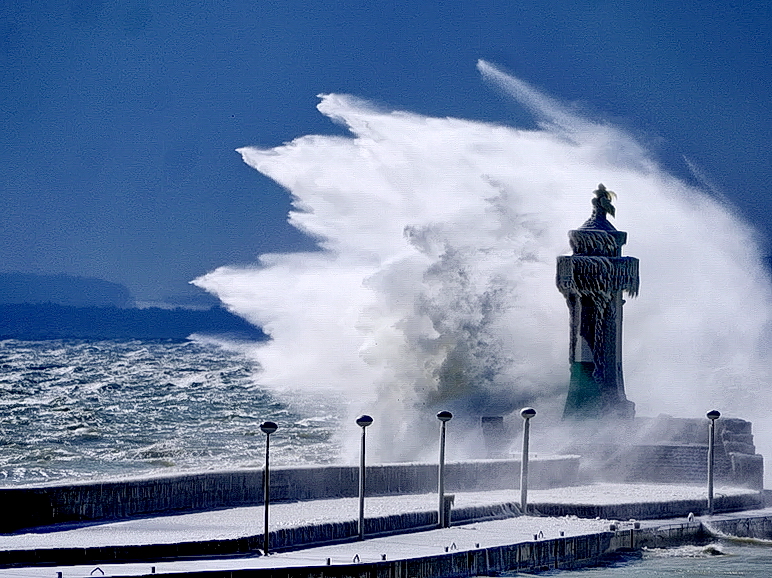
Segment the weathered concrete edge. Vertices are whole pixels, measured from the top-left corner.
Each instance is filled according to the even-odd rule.
[[[0,551],[0,567],[67,565],[153,561],[225,556],[254,555],[262,549],[263,538],[261,534],[242,538],[165,544],[131,545],[84,548],[66,548]],[[579,517],[616,520],[639,519],[657,519],[656,513],[666,514],[658,517],[685,517],[691,512],[698,512],[704,502],[696,500],[596,506],[561,504],[533,504],[534,508],[543,514],[548,510],[551,517],[575,515]],[[352,541],[358,537],[356,520],[279,529],[270,533],[270,544],[273,551],[289,550]],[[365,519],[365,530],[368,537],[420,531],[435,528],[437,523],[437,511],[398,514]],[[461,508],[452,511],[452,524],[457,525],[520,516],[518,504],[508,503]],[[716,512],[731,512],[763,507],[763,498],[759,495],[719,496],[715,502]]]
[[[707,530],[718,536],[749,538],[768,540],[772,539],[772,516],[762,513],[750,513],[746,516],[736,516],[713,518],[704,522]]]
[[[616,520],[650,520],[674,518],[685,516],[691,513],[698,515],[707,514],[707,500],[677,500],[662,502],[596,505],[574,504],[570,505],[562,504],[539,503],[532,505],[539,515],[555,517],[567,515],[574,515],[581,518],[596,518]],[[766,497],[761,493],[753,493],[734,496],[720,496],[715,499],[715,512],[735,512],[763,508],[766,504]]]
[[[639,550],[643,547],[660,547],[705,542],[711,537],[700,522],[683,524],[675,524],[652,528],[602,532],[585,535],[524,542],[494,547],[460,551],[425,557],[368,563],[298,567],[247,569],[174,573],[174,577],[209,578],[406,578],[417,576],[425,578],[466,577],[493,574],[506,571],[542,571],[573,568],[595,564],[612,554]],[[151,574],[146,576],[156,578],[164,574]]]
[[[643,547],[652,548],[673,547],[685,544],[697,544],[709,542],[715,535],[702,523],[698,521],[665,525],[638,529],[634,528],[538,541],[531,541],[495,547],[461,551],[419,558],[359,564],[191,572],[175,573],[174,577],[207,578],[404,578],[419,576],[426,578],[467,577],[510,571],[545,571],[553,569],[567,569],[597,564],[605,558],[616,553],[640,551]],[[757,516],[721,521],[742,525],[749,520],[762,523],[761,527],[772,528],[772,516]],[[156,578],[164,574],[152,574],[147,577]]]

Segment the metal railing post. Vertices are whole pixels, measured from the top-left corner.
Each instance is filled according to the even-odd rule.
[[[523,445],[521,463],[520,490],[520,496],[521,510],[523,515],[527,514],[528,471],[530,419],[536,415],[535,409],[528,407],[521,410],[520,415],[524,419],[523,436]]]
[[[452,413],[448,411],[440,411],[436,416],[441,423],[440,438],[439,464],[438,475],[438,492],[439,496],[438,515],[438,527],[442,528],[445,527],[444,489],[444,471],[446,424],[452,417]]]
[[[264,555],[269,554],[269,512],[270,490],[269,456],[270,446],[270,435],[278,429],[277,423],[269,421],[261,423],[260,428],[266,435],[265,463],[264,472],[264,527],[263,550]]]
[[[359,469],[359,505],[358,534],[359,540],[364,540],[364,507],[365,485],[365,460],[366,428],[373,423],[373,419],[368,415],[363,415],[356,419],[356,424],[362,428],[361,437],[360,466]]]
[[[708,455],[708,496],[707,500],[708,504],[708,514],[711,515],[714,513],[714,464],[715,442],[715,422],[720,416],[720,412],[716,410],[712,410],[707,413],[707,417],[710,421],[709,426]]]

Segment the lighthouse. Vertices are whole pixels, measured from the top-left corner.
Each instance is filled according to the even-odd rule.
[[[600,184],[594,192],[592,215],[579,229],[569,231],[569,240],[573,255],[557,257],[557,287],[567,301],[570,321],[570,382],[563,417],[569,420],[580,420],[605,418],[632,419],[635,413],[634,404],[625,397],[622,356],[623,295],[637,296],[639,288],[639,259],[621,256],[621,249],[627,240],[627,233],[616,229],[608,220],[608,215],[615,216],[615,209],[612,203],[615,194]]]

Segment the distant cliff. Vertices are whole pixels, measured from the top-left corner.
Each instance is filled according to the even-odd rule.
[[[149,308],[145,309],[123,309],[116,307],[78,307],[49,303],[42,304],[23,303],[19,304],[0,304],[0,339],[44,340],[59,339],[184,339],[194,333],[226,336],[239,339],[262,340],[268,339],[264,333],[244,320],[219,307],[203,310]]]
[[[100,279],[65,275],[44,275],[0,272],[0,303],[9,304],[36,303],[50,303],[78,307],[129,307],[132,303],[132,297],[127,287]]]

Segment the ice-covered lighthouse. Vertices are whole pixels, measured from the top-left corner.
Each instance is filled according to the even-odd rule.
[[[633,418],[635,413],[634,404],[626,398],[623,379],[622,350],[623,295],[636,296],[639,289],[639,263],[637,258],[621,256],[621,249],[627,239],[627,233],[616,229],[608,220],[607,215],[614,216],[615,210],[611,201],[616,196],[601,183],[594,192],[592,215],[580,228],[569,232],[569,240],[573,255],[557,257],[557,287],[567,300],[570,316],[570,383],[564,411],[564,419]]]

